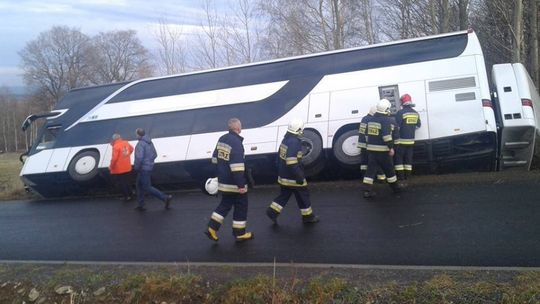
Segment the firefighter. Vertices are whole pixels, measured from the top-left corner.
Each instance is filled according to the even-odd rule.
[[[368,164],[368,154],[366,149],[367,145],[366,140],[367,133],[366,135],[367,124],[372,118],[376,111],[376,106],[372,106],[369,111],[368,115],[364,116],[361,121],[359,127],[359,137],[357,146],[360,150],[360,168],[362,177],[364,176],[367,170]],[[385,182],[386,177],[380,168],[378,168],[377,173],[377,180],[381,182]]]
[[[382,99],[377,103],[376,112],[371,120],[367,123],[367,144],[366,148],[368,152],[368,166],[366,174],[363,179],[364,187],[364,198],[371,198],[376,195],[372,190],[374,179],[378,168],[380,167],[386,176],[389,185],[395,193],[400,191],[394,169],[392,159],[394,155],[393,143],[392,135],[394,126],[389,116],[391,104],[387,99]]]
[[[213,153],[212,162],[217,165],[218,190],[222,195],[221,202],[212,214],[205,233],[209,239],[217,242],[219,237],[217,233],[229,211],[234,207],[233,216],[233,234],[237,242],[242,242],[253,238],[253,232],[246,232],[248,206],[247,187],[247,182],[245,176],[245,169],[243,139],[239,134],[241,133],[241,121],[236,118],[231,118],[228,122],[229,132],[220,137]]]
[[[311,205],[310,197],[302,163],[302,152],[300,136],[302,135],[304,124],[302,120],[298,119],[292,119],[288,125],[287,131],[281,143],[279,150],[278,181],[280,188],[280,193],[273,201],[267,209],[266,214],[276,225],[278,217],[293,193],[302,216],[303,223],[308,224],[319,222],[319,217],[314,214]]]
[[[395,114],[396,122],[399,129],[399,138],[397,139],[394,159],[395,169],[399,180],[402,184],[412,172],[413,149],[415,141],[415,130],[421,126],[419,115],[413,108],[415,106],[412,102],[411,96],[408,94],[404,94],[400,99],[403,108]]]

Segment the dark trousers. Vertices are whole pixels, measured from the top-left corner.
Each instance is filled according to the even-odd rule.
[[[294,194],[297,204],[300,210],[303,217],[312,217],[314,216],[312,211],[309,191],[307,187],[290,187],[280,186],[280,194],[276,197],[268,208],[271,217],[276,218],[280,214],[282,209],[286,206],[292,194]]]
[[[131,184],[130,182],[131,172],[125,172],[127,173],[115,174],[111,174],[111,177],[116,188],[119,190],[125,200],[132,196]]]
[[[360,166],[362,177],[366,176],[367,168],[368,170],[369,152],[365,149],[361,149],[361,153]],[[381,169],[381,168],[377,168],[376,173],[377,178],[379,181],[383,181],[387,178]]]
[[[238,236],[242,235],[246,233],[247,220],[248,204],[248,199],[247,194],[222,194],[222,198],[220,203],[214,211],[209,222],[208,226],[213,229],[217,231],[219,230],[225,218],[231,209],[234,208],[233,213],[233,235]]]
[[[397,179],[394,169],[392,158],[386,151],[382,152],[375,151],[371,151],[367,154],[369,155],[368,164],[368,169],[365,176],[363,180],[364,185],[366,190],[371,191],[372,187],[378,168],[382,169],[387,178],[387,182],[391,185],[392,189],[394,189]]]
[[[151,171],[146,171],[142,170],[138,172],[136,186],[137,190],[137,194],[138,204],[140,207],[144,207],[144,197],[146,192],[163,201],[166,201],[167,195],[155,188],[151,184]]]
[[[414,145],[400,145],[402,144],[396,146],[394,158],[394,166],[399,180],[405,180],[412,173],[412,169],[413,151]]]

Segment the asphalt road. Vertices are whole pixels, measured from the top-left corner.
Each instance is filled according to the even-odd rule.
[[[278,226],[273,226],[265,214],[266,208],[278,191],[276,186],[255,188],[249,195],[248,229],[255,233],[255,240],[235,245],[231,232],[231,213],[220,231],[220,242],[212,243],[203,234],[210,215],[219,199],[196,192],[179,192],[174,194],[172,210],[166,211],[160,201],[147,199],[148,211],[141,213],[133,210],[135,202],[126,203],[110,198],[46,201],[0,202],[0,260],[96,261],[179,262],[273,262],[275,257],[276,262],[388,265],[485,266],[540,266],[540,173],[506,175],[501,173],[475,174],[454,176],[420,177],[413,181],[408,191],[397,196],[391,194],[386,185],[378,185],[379,196],[370,202],[362,198],[358,181],[352,181],[312,184],[311,189],[314,210],[321,218],[321,222],[311,226],[303,226],[294,198],[281,214]]]

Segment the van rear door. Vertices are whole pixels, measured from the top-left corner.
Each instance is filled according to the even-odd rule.
[[[530,169],[534,150],[535,140],[538,125],[535,119],[533,108],[535,102],[540,108],[540,99],[532,82],[527,81],[530,79],[524,67],[520,64],[498,64],[493,66],[492,73],[493,83],[495,87],[497,100],[501,119],[499,123],[500,127],[500,152],[499,169],[504,170],[512,168],[518,168],[526,170]]]

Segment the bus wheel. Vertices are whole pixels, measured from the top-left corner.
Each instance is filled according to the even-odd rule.
[[[302,143],[302,151],[303,155],[302,159],[303,165],[307,167],[315,164],[322,156],[322,140],[320,136],[314,131],[307,129],[309,130],[304,130],[303,134],[300,138]]]
[[[94,151],[86,151],[76,155],[71,161],[68,167],[68,172],[71,178],[76,181],[86,181],[90,180],[95,177],[98,172],[98,166],[99,156],[98,152]]]
[[[338,137],[334,143],[333,147],[333,151],[334,155],[339,162],[345,165],[356,165],[360,164],[361,157],[360,154],[360,150],[357,146],[358,142],[358,130],[349,130]]]

